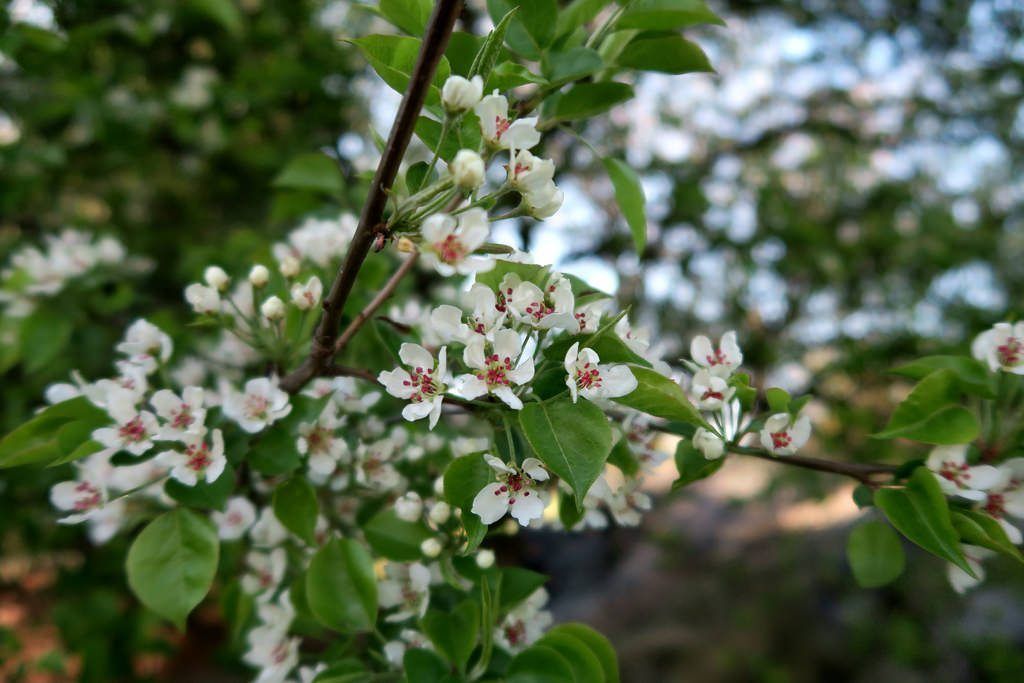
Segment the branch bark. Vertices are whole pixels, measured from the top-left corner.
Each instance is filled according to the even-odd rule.
[[[425,34],[419,55],[364,205],[359,223],[345,259],[323,303],[323,314],[314,335],[309,356],[300,366],[282,378],[280,387],[290,393],[296,393],[311,379],[323,373],[333,357],[339,328],[345,305],[360,269],[375,241],[384,229],[382,219],[389,191],[392,186],[409,143],[437,67],[442,57],[462,6],[462,0],[439,0],[436,4]]]
[[[882,463],[855,463],[826,460],[797,455],[783,456],[775,456],[761,449],[738,446],[731,446],[726,449],[731,452],[754,457],[782,464],[818,471],[838,474],[851,477],[870,487],[875,487],[892,479],[899,467]]]
[[[402,278],[409,272],[418,260],[419,252],[414,251],[391,276],[385,285],[364,309],[360,311],[335,342],[333,355],[340,353],[352,338],[394,292]]]

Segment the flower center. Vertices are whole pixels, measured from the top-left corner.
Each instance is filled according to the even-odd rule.
[[[495,140],[500,140],[502,136],[509,128],[511,123],[508,118],[503,117],[499,115],[495,115]]]
[[[983,509],[994,518],[1000,519],[1004,516],[1005,506],[1005,500],[1002,494],[991,494],[987,495],[987,499]]]
[[[328,452],[333,441],[333,436],[328,430],[321,426],[316,426],[309,434],[306,438],[309,450],[312,452]]]
[[[102,501],[100,492],[97,488],[88,482],[81,482],[76,485],[75,490],[78,495],[74,503],[74,510],[82,512],[99,507]]]
[[[775,448],[782,448],[787,447],[792,443],[792,439],[786,430],[777,432],[771,433],[772,443]]]
[[[128,442],[137,443],[145,440],[147,436],[147,431],[145,426],[142,421],[141,416],[136,416],[128,422],[120,426],[119,431],[119,435],[123,442]]]
[[[1000,360],[1001,365],[1011,367],[1019,365],[1024,361],[1024,342],[1014,337],[1009,337],[1004,344],[998,346],[996,350]]]
[[[171,426],[176,429],[184,429],[190,426],[195,420],[194,416],[192,414],[191,408],[188,404],[182,403],[177,413],[173,415]]]
[[[706,361],[709,366],[723,365],[728,363],[726,356],[720,349],[715,349],[713,353],[706,356]]]
[[[429,400],[439,393],[442,387],[434,376],[435,369],[431,368],[426,369],[419,367],[415,367],[410,373],[410,380],[403,381],[403,385],[413,387],[416,392],[409,398],[413,402],[421,402]]]
[[[477,378],[484,381],[489,387],[508,386],[510,381],[507,375],[512,369],[512,359],[509,357],[500,358],[497,354],[493,354],[485,358],[486,365],[484,369],[476,373]]]
[[[442,240],[434,243],[433,247],[439,259],[444,262],[449,264],[456,263],[464,258],[468,253],[466,248],[459,240],[457,236],[450,234]]]
[[[187,461],[185,466],[196,472],[200,472],[206,469],[213,462],[207,446],[204,442],[203,444],[189,446],[186,451]]]
[[[724,400],[724,394],[709,388],[701,396],[701,400],[705,401],[713,399],[718,400]]]
[[[504,626],[504,636],[511,646],[517,646],[523,643],[526,637],[526,630],[525,625],[522,621],[518,620]]]
[[[575,370],[575,383],[579,389],[597,389],[602,385],[603,381],[600,371],[596,365],[587,362],[581,366],[577,366]]]
[[[245,403],[246,411],[250,419],[266,419],[269,406],[269,401],[265,396],[251,394],[246,396]]]
[[[508,493],[510,495],[509,500],[509,505],[514,505],[517,499],[516,496],[520,495],[524,498],[529,497],[531,493],[530,489],[531,481],[527,477],[520,473],[511,473],[506,476],[503,483],[493,494],[497,496]]]
[[[966,481],[971,478],[967,464],[959,464],[952,461],[944,461],[939,471],[940,476],[952,482],[962,488],[966,488]]]

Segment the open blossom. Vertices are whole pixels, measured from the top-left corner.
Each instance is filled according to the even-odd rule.
[[[320,302],[323,291],[323,286],[321,281],[318,276],[313,275],[305,284],[297,283],[293,284],[290,291],[292,304],[301,310],[308,310],[316,306]]]
[[[805,416],[801,416],[794,421],[788,413],[777,413],[767,419],[760,433],[761,445],[773,455],[791,455],[804,446],[810,437],[811,429],[810,420]]]
[[[245,432],[256,433],[292,412],[288,394],[279,388],[276,381],[269,378],[255,378],[247,381],[243,392],[238,392],[232,387],[227,387],[223,401],[224,415],[238,423]]]
[[[278,547],[266,552],[256,550],[250,551],[246,556],[246,570],[241,579],[241,587],[248,593],[255,596],[262,601],[269,600],[282,581],[287,567],[287,558],[284,548]]]
[[[509,119],[507,99],[496,90],[493,94],[483,97],[473,109],[479,118],[482,136],[489,145],[505,149],[529,149],[539,144],[541,134],[536,128],[538,117],[521,118],[513,121]]]
[[[509,182],[522,195],[525,207],[532,216],[542,219],[550,217],[559,210],[564,199],[564,194],[556,185],[553,179],[555,168],[552,160],[536,157],[524,148],[516,152],[509,165]]]
[[[482,96],[483,88],[483,79],[478,74],[469,79],[456,75],[448,77],[442,87],[441,100],[446,110],[451,113],[460,113],[471,109],[478,104]]]
[[[997,520],[1000,524],[1012,543],[1017,544],[1024,542],[1024,536],[1018,528],[1005,519],[1007,515],[1020,519],[1024,519],[1024,457],[1016,457],[1008,460],[998,466],[998,481],[990,486],[981,505],[982,510]]]
[[[300,637],[287,637],[286,632],[256,628],[251,631],[248,637],[249,648],[243,656],[243,662],[260,669],[259,673],[253,683],[284,683],[289,675],[299,662],[299,653]]]
[[[691,343],[690,352],[694,363],[698,366],[708,369],[711,374],[726,378],[742,363],[743,355],[736,341],[736,335],[735,331],[729,331],[722,336],[719,347],[715,348],[708,337],[701,335],[695,337]]]
[[[635,353],[642,356],[647,352],[650,346],[650,331],[646,328],[636,328],[631,326],[628,317],[624,316],[615,324],[614,330],[617,336]]]
[[[380,606],[385,609],[399,608],[384,619],[389,622],[398,622],[414,617],[422,617],[427,608],[430,595],[431,574],[429,569],[421,563],[414,562],[407,565],[398,563],[389,563],[385,569],[385,578],[378,583],[378,597]]]
[[[559,328],[569,330],[576,328],[578,324],[574,316],[574,298],[569,280],[559,275],[555,275],[549,281],[543,290],[532,282],[524,281],[515,285],[510,296],[506,296],[512,315],[519,321],[537,329],[546,329]]]
[[[256,521],[256,508],[250,500],[241,496],[236,496],[229,499],[223,511],[214,511],[211,516],[213,521],[217,528],[219,538],[226,541],[236,540],[242,537]]]
[[[201,314],[207,314],[218,313],[221,308],[221,298],[217,289],[197,283],[194,283],[187,286],[184,293],[186,301],[190,304],[195,312]]]
[[[100,428],[93,431],[92,438],[107,448],[122,450],[126,450],[134,455],[141,455],[153,446],[152,440],[157,434],[159,427],[156,417],[151,412],[138,410],[135,405],[135,396],[130,390],[114,387],[107,392],[106,411],[117,424],[113,427]]]
[[[396,667],[401,667],[403,664],[403,659],[406,651],[411,648],[420,649],[433,650],[433,646],[429,639],[422,633],[416,630],[408,628],[403,628],[399,634],[399,638],[386,642],[383,648],[385,656],[390,664]]]
[[[185,485],[194,486],[201,481],[212,483],[224,472],[227,462],[224,452],[224,442],[221,430],[216,429],[212,431],[212,444],[207,444],[204,432],[186,435],[183,441],[185,451],[164,451],[157,456],[157,462],[170,468],[170,476]]]
[[[597,301],[577,306],[574,312],[574,316],[578,325],[578,333],[582,334],[595,332],[599,329],[601,317],[606,311],[610,303],[608,299],[602,299]]]
[[[489,225],[486,210],[474,208],[468,210],[456,217],[443,213],[433,214],[424,220],[421,229],[423,240],[421,247],[424,261],[442,275],[467,274],[489,269],[494,262],[484,257],[472,256],[473,252],[483,245],[489,232]]]
[[[696,406],[702,410],[714,411],[719,409],[735,394],[735,388],[728,385],[724,378],[711,374],[706,368],[695,373],[690,386],[690,396]]]
[[[463,397],[471,400],[488,393],[493,394],[511,408],[518,410],[522,408],[522,402],[513,390],[513,386],[523,385],[533,379],[534,367],[532,356],[522,354],[523,343],[518,332],[510,329],[501,329],[494,333],[493,342],[488,342],[483,336],[475,335],[466,345],[463,357],[465,364],[474,371],[457,378],[457,392]]]
[[[132,323],[126,331],[125,337],[116,347],[117,351],[128,356],[131,363],[143,367],[147,374],[154,371],[159,363],[165,363],[170,357],[173,349],[173,345],[170,337],[156,326],[143,319],[139,319]]]
[[[628,366],[601,364],[598,354],[591,348],[579,348],[579,342],[575,342],[566,353],[564,364],[567,373],[566,384],[575,403],[580,395],[587,399],[612,398],[624,396],[634,391],[638,385],[637,380]]]
[[[1014,324],[1004,322],[998,323],[991,329],[980,334],[972,343],[972,354],[975,358],[988,364],[991,371],[1001,370],[1019,375],[1024,374],[1024,321]]]
[[[652,502],[650,496],[638,490],[640,482],[635,479],[624,484],[612,493],[608,501],[608,509],[618,525],[625,527],[638,527],[642,519],[642,514],[650,510],[652,506]]]
[[[85,478],[75,481],[67,481],[56,484],[50,489],[50,500],[52,505],[58,509],[70,513],[58,521],[62,524],[76,524],[87,520],[99,514],[107,501],[107,493],[101,482]]]
[[[328,476],[333,473],[339,463],[350,454],[347,444],[336,431],[344,424],[344,419],[338,417],[336,404],[328,403],[324,408],[316,421],[311,423],[301,423],[298,428],[300,433],[296,445],[300,454],[308,456],[307,465],[312,475],[324,482]]]
[[[440,305],[432,311],[429,319],[430,325],[439,338],[446,342],[455,342],[466,343],[475,335],[487,336],[504,322],[506,315],[505,310],[499,310],[496,294],[488,286],[475,282],[466,296],[467,303],[472,307],[472,312],[467,314],[460,308],[447,304]]]
[[[345,254],[357,227],[357,218],[351,213],[343,213],[335,218],[311,217],[306,218],[301,225],[289,234],[286,243],[275,243],[272,248],[272,253],[279,266],[279,270],[287,277],[292,277],[298,273],[304,260],[309,261],[322,269]]]
[[[504,648],[513,653],[521,651],[538,640],[553,622],[552,614],[544,609],[548,599],[548,594],[544,588],[539,588],[522,603],[510,611],[495,631],[495,641]]]
[[[484,524],[492,524],[508,513],[523,526],[527,526],[531,520],[541,518],[545,505],[544,496],[537,484],[548,480],[549,475],[537,458],[526,458],[521,467],[509,466],[493,455],[485,454],[484,458],[496,474],[497,482],[486,485],[474,498],[471,511],[480,517]]]
[[[693,446],[702,453],[705,458],[709,460],[715,460],[721,458],[724,453],[724,443],[722,439],[707,429],[699,428],[695,432],[692,441]]]
[[[274,513],[272,507],[267,506],[260,511],[255,522],[249,530],[249,537],[255,547],[272,548],[279,545],[289,537],[289,532],[281,523]]]
[[[378,374],[378,380],[392,396],[410,401],[403,409],[402,414],[403,418],[409,421],[415,421],[429,416],[429,425],[431,429],[436,425],[441,413],[443,398],[449,379],[447,368],[446,346],[441,348],[436,363],[431,353],[418,344],[403,343],[399,350],[400,359],[411,369],[398,368]]]
[[[399,487],[403,482],[403,478],[392,462],[396,454],[398,443],[392,439],[382,439],[371,443],[361,442],[356,450],[354,471],[356,483],[381,491],[387,491]]]
[[[165,440],[183,440],[190,435],[203,432],[206,413],[204,406],[204,391],[202,387],[190,386],[184,389],[180,397],[170,390],[162,389],[154,393],[150,401],[157,414],[164,422],[159,431],[157,438]]]
[[[997,468],[987,465],[971,466],[967,464],[967,445],[950,445],[933,448],[925,464],[933,473],[944,493],[951,496],[956,495],[969,500],[978,501],[984,500],[986,496],[985,491],[1000,482],[1000,473]]]

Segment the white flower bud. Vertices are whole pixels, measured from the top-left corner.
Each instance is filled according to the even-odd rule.
[[[420,549],[424,556],[432,559],[438,557],[442,551],[442,546],[439,540],[435,538],[429,538],[421,542]]]
[[[317,305],[320,301],[322,294],[323,287],[320,279],[316,276],[312,276],[306,284],[294,283],[291,289],[291,299],[293,304],[301,310],[305,311]]]
[[[444,481],[443,476],[438,476],[435,480],[433,484],[433,488],[435,495],[440,496],[444,496]]]
[[[485,167],[483,159],[477,152],[467,149],[463,149],[458,151],[449,166],[449,170],[457,186],[466,190],[475,190],[483,184],[485,175]]]
[[[495,562],[495,556],[494,552],[488,549],[482,549],[477,554],[475,560],[476,563],[479,568],[485,570],[491,568]]]
[[[435,504],[431,509],[429,513],[429,520],[436,525],[443,525],[451,518],[451,508],[449,504],[443,501]]]
[[[211,287],[219,291],[224,291],[228,284],[230,279],[227,273],[220,266],[209,266],[204,271],[203,277],[205,282]]]
[[[265,286],[268,283],[270,275],[269,269],[265,266],[261,264],[257,264],[252,267],[248,276],[249,281],[252,286],[258,288]]]
[[[290,278],[295,276],[300,272],[301,264],[297,258],[293,256],[287,256],[279,262],[279,272],[286,277]]]
[[[414,522],[419,521],[423,507],[422,501],[419,495],[415,492],[408,492],[397,499],[394,505],[396,515],[401,519],[408,522]]]
[[[283,318],[285,314],[285,304],[278,296],[271,296],[261,304],[261,312],[268,320],[277,320]]]
[[[469,80],[457,75],[448,77],[442,88],[442,102],[446,110],[450,113],[460,113],[473,108],[481,99],[483,92],[483,79],[478,75]]]

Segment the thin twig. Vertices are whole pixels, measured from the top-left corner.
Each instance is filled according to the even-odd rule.
[[[290,393],[296,393],[312,378],[321,374],[333,356],[340,323],[346,302],[362,265],[374,243],[385,229],[382,221],[389,191],[392,186],[409,143],[438,65],[442,57],[462,6],[462,0],[439,0],[436,4],[424,37],[419,55],[368,194],[359,223],[345,259],[323,303],[324,311],[313,338],[309,355],[303,364],[281,379],[280,387]]]
[[[729,452],[750,456],[784,465],[788,465],[818,471],[839,474],[851,477],[872,488],[892,480],[899,467],[882,463],[855,463],[826,460],[797,455],[779,456],[773,455],[762,449],[739,446],[728,446]]]
[[[394,292],[401,280],[413,268],[419,256],[419,251],[414,251],[393,274],[384,286],[364,309],[360,311],[337,339],[334,346],[334,355],[339,354],[360,329],[385,302]]]

